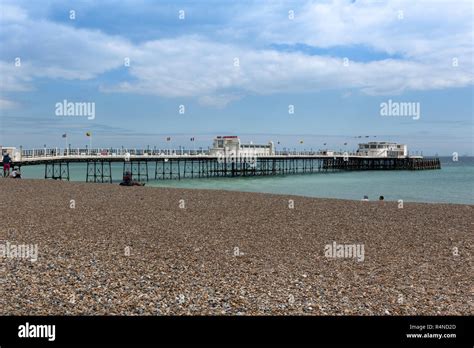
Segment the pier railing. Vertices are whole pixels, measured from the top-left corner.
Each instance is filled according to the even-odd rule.
[[[58,157],[69,157],[73,158],[90,156],[113,157],[117,157],[129,155],[134,156],[209,156],[211,152],[207,149],[155,149],[119,148],[56,148],[41,148],[39,149],[21,149],[15,157],[15,159],[21,161],[27,159],[51,158]],[[339,156],[362,157],[364,156],[356,152],[342,151],[314,150],[282,150],[274,152],[274,156]],[[263,157],[262,155],[256,154],[255,157]]]
[[[190,150],[180,149],[176,150],[172,149],[141,149],[119,148],[70,148],[66,149],[62,148],[44,148],[42,149],[22,149],[20,155],[21,159],[45,157],[58,157],[69,156],[73,157],[84,156],[124,156],[128,154],[136,156],[156,155],[208,155],[208,150],[199,149],[195,150]]]

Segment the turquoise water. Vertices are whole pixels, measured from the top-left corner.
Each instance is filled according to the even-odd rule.
[[[216,189],[240,191],[273,193],[332,198],[354,199],[360,200],[364,195],[368,195],[370,200],[376,200],[382,194],[386,200],[395,201],[399,199],[414,202],[438,202],[474,204],[474,157],[460,157],[458,162],[453,162],[451,158],[441,158],[442,170],[410,171],[376,171],[348,172],[262,177],[230,178],[212,178],[157,181],[151,179],[146,186],[185,188],[202,189]],[[85,181],[86,164],[71,164],[70,169],[71,180],[78,181]],[[44,178],[44,166],[22,167],[22,172],[25,178]],[[112,169],[114,182],[119,182],[122,176],[122,165],[114,164]],[[149,165],[149,177],[154,179],[154,164]]]

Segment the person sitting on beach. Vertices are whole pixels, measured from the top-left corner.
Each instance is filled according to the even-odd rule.
[[[4,177],[7,177],[10,173],[10,168],[12,161],[8,153],[5,153],[2,160],[3,167],[3,171]]]
[[[11,178],[17,179],[21,179],[21,173],[19,169],[13,168],[12,171],[9,176]]]
[[[122,186],[131,186],[132,178],[131,174],[130,172],[126,172],[123,177],[123,181],[119,184]]]
[[[132,179],[132,175],[130,172],[126,172],[123,177],[123,181],[119,184],[122,186],[144,186],[145,184],[137,181],[133,181]]]

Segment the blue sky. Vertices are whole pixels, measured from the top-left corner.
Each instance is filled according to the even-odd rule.
[[[68,134],[68,141],[74,147],[89,144],[84,132],[93,132],[93,146],[165,146],[167,135],[172,137],[172,146],[207,147],[215,135],[240,135],[243,140],[257,142],[280,141],[279,147],[318,149],[326,142],[328,147],[339,149],[348,141],[348,149],[356,148],[359,136],[371,135],[370,140],[391,140],[407,143],[410,149],[430,154],[474,154],[473,135],[473,6],[471,1],[234,1],[46,1],[0,0],[0,144],[26,147],[64,146],[63,132]],[[96,118],[55,116],[55,105],[65,99],[71,102],[94,102],[96,110]],[[389,101],[420,103],[420,119],[380,116],[380,104]],[[179,114],[179,105],[185,105],[185,114]],[[288,114],[289,104],[294,106],[294,114]],[[21,58],[21,66],[15,66],[15,58]],[[123,65],[126,58],[130,58],[130,66]],[[193,146],[189,141],[190,137],[197,138]],[[75,11],[75,19],[70,18],[70,10]],[[179,19],[180,11],[184,11],[184,19]]]

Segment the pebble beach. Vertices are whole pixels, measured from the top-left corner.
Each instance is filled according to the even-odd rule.
[[[356,201],[241,192],[144,187],[122,187],[118,185],[35,180],[0,179],[0,242],[3,252],[0,256],[0,315],[474,315],[473,255],[474,205],[405,203],[382,201]],[[327,256],[327,247],[337,244],[362,246],[363,258]],[[37,260],[13,254],[12,246],[37,245]]]

